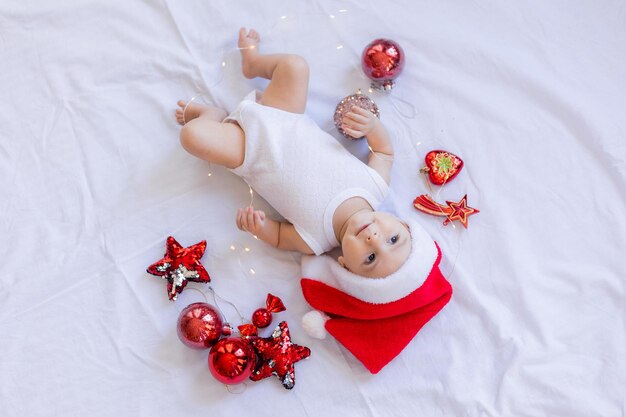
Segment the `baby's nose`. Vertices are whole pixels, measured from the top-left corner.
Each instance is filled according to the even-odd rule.
[[[377,239],[378,235],[377,237],[377,233],[376,231],[372,233],[367,237],[367,240],[368,242],[372,240],[375,236]]]

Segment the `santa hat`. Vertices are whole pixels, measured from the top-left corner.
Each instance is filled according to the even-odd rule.
[[[409,256],[403,265],[395,272],[384,278],[368,278],[357,275],[345,269],[335,260],[329,256],[303,256],[301,285],[305,299],[316,311],[309,312],[303,318],[303,328],[313,337],[324,338],[326,331],[332,335],[374,374],[378,372],[404,349],[417,333],[450,300],[452,288],[439,269],[441,254],[439,247],[419,224],[408,221],[412,245]]]

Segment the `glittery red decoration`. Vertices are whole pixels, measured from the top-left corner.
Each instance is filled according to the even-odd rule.
[[[177,321],[177,334],[182,343],[191,348],[198,349],[206,349],[212,346],[221,337],[223,329],[222,320],[217,310],[212,305],[205,303],[199,302],[191,304],[182,310]]]
[[[469,216],[480,212],[479,210],[468,206],[467,203],[467,195],[464,196],[458,203],[449,201],[446,201],[447,205],[443,205],[436,202],[428,195],[419,195],[414,201],[414,207],[421,211],[432,215],[446,217],[446,219],[443,224],[446,225],[452,221],[457,220],[467,229]]]
[[[295,385],[295,373],[294,364],[302,359],[309,357],[311,352],[309,348],[293,344],[291,341],[287,322],[283,321],[276,328],[270,338],[258,338],[251,341],[252,345],[256,351],[260,359],[259,365],[250,377],[251,380],[256,381],[275,375],[279,378],[286,389],[292,389]]]
[[[257,326],[253,324],[244,324],[237,327],[243,338],[244,337],[253,337],[258,335],[258,333]]]
[[[420,169],[420,172],[424,173],[428,173],[429,180],[436,185],[441,185],[454,179],[459,173],[463,167],[464,163],[461,158],[447,151],[441,150],[434,150],[427,153],[425,157],[426,166]]]
[[[272,314],[268,310],[264,308],[260,308],[255,311],[252,315],[252,322],[255,326],[259,328],[263,328],[267,327],[271,324],[272,318]]]
[[[208,366],[211,373],[217,380],[225,384],[236,384],[242,382],[249,377],[256,364],[256,356],[254,351],[248,340],[235,337],[228,337],[220,340],[211,348],[208,359]]]
[[[281,312],[286,310],[286,308],[280,298],[270,293],[268,293],[266,300],[266,307],[269,312],[274,313]]]
[[[206,241],[202,241],[185,249],[171,236],[169,236],[166,243],[166,252],[163,258],[147,268],[147,272],[154,275],[159,276],[168,281],[167,289],[169,299],[175,301],[179,293],[181,293],[189,281],[206,283],[210,282],[210,276],[200,262],[206,248]]]
[[[394,84],[393,80],[399,76],[403,69],[405,61],[405,54],[399,44],[392,40],[388,39],[376,39],[366,46],[362,54],[361,59],[362,68],[364,72],[373,82],[373,86],[379,88],[386,90],[391,90]]]
[[[452,210],[452,213],[448,217],[446,221],[444,221],[444,225],[452,221],[457,220],[461,222],[466,229],[468,226],[468,220],[469,216],[480,212],[478,211],[480,210],[467,206],[467,195],[465,195],[458,203],[447,201],[446,202]]]
[[[258,309],[253,313],[252,317],[252,321],[254,325],[260,328],[264,328],[270,325],[272,318],[272,313],[280,312],[286,310],[286,308],[280,298],[269,293],[268,293],[266,301],[266,308],[262,308]]]

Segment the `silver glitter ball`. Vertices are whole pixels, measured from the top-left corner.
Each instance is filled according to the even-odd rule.
[[[374,101],[369,97],[361,93],[357,93],[344,98],[337,104],[334,115],[334,123],[335,125],[342,135],[349,139],[362,139],[360,138],[355,138],[347,134],[342,127],[342,122],[346,113],[350,112],[352,107],[355,106],[368,110],[380,118],[380,113],[378,108]]]

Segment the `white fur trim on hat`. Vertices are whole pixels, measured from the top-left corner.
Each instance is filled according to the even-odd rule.
[[[411,236],[411,251],[404,264],[396,271],[386,277],[378,278],[371,278],[360,276],[349,271],[343,267],[334,259],[327,255],[317,257],[303,256],[302,261],[302,273],[303,277],[319,281],[338,289],[356,298],[369,303],[382,304],[398,300],[410,294],[424,283],[438,257],[438,251],[435,243],[425,230],[416,222],[409,220],[408,223]]]
[[[306,333],[310,336],[317,339],[325,339],[327,332],[325,328],[325,323],[330,317],[321,311],[317,310],[312,310],[305,314],[302,318],[302,326]]]

